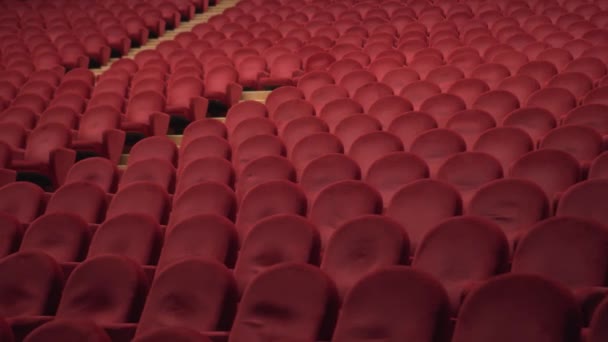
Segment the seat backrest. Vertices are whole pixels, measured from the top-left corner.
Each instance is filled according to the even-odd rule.
[[[213,96],[217,95],[226,94],[228,85],[231,83],[237,82],[238,78],[238,73],[234,67],[230,65],[219,65],[214,67],[206,73],[204,81],[205,81],[205,92],[206,96],[212,95]]]
[[[490,129],[481,134],[473,146],[472,151],[488,153],[500,161],[504,170],[509,170],[513,162],[523,155],[534,149],[534,143],[531,137],[522,129],[515,127],[499,127]]]
[[[282,131],[287,124],[291,121],[299,118],[306,117],[311,117],[315,115],[315,113],[319,111],[319,109],[315,110],[314,103],[301,99],[293,99],[284,102],[278,106],[270,116],[272,120],[276,125],[279,131]],[[325,94],[323,95],[330,96]]]
[[[502,178],[503,174],[503,170],[501,165],[498,160],[490,155],[482,152],[462,152],[449,157],[439,168],[437,175],[437,179],[452,185],[459,191],[465,206],[478,188],[484,184],[493,180]]]
[[[429,170],[424,160],[412,153],[404,152],[393,152],[380,157],[371,164],[364,178],[365,181],[381,193],[384,205],[387,206],[395,193],[404,185],[416,180],[429,177]]]
[[[348,151],[348,155],[359,164],[363,175],[365,177],[371,165],[380,158],[388,154],[395,152],[403,151],[403,145],[400,139],[394,134],[387,132],[372,132],[361,136],[355,140]]]
[[[144,273],[140,266],[130,259],[119,256],[100,256],[87,260],[76,267],[67,280],[56,315],[57,319],[75,319],[85,317],[99,325],[106,324],[133,322],[139,315],[147,288],[147,283]]]
[[[291,120],[286,124],[284,126],[281,132],[279,132],[280,136],[284,143],[288,154],[290,154],[295,145],[302,139],[311,134],[325,132],[329,132],[329,128],[323,119],[313,116],[308,116]]]
[[[101,188],[104,192],[109,193],[114,191],[117,180],[118,171],[115,165],[106,158],[98,157],[90,157],[76,163],[71,167],[66,177],[64,185],[77,182],[88,182],[96,185]]]
[[[22,236],[22,226],[16,218],[7,214],[3,213],[0,216],[0,258],[1,258],[13,253],[18,247]]]
[[[604,152],[594,159],[590,166],[588,175],[588,179],[604,178],[608,178],[608,152]]]
[[[307,263],[318,263],[320,245],[318,232],[315,226],[303,217],[291,214],[278,214],[263,219],[254,224],[241,247],[235,268],[235,278],[241,295],[255,277],[270,267],[279,264],[288,262]]]
[[[349,98],[340,98],[331,101],[325,104],[322,109],[318,113],[318,117],[325,121],[331,132],[335,132],[337,125],[345,118],[357,114],[363,113],[363,109],[359,103]]]
[[[291,86],[286,86],[275,89],[271,92],[266,99],[265,105],[268,110],[269,116],[272,117],[275,111],[281,104],[290,100],[297,99],[304,99],[304,95],[301,90],[295,87]]]
[[[550,112],[545,109],[537,107],[524,107],[526,108],[521,108],[512,112],[505,117],[502,124],[504,126],[517,127],[527,132],[534,141],[538,141],[550,131],[557,126],[556,118]]]
[[[274,123],[269,119],[265,117],[256,117],[242,120],[231,132],[229,139],[231,146],[239,146],[240,144],[248,139],[257,135],[277,135],[277,129]]]
[[[393,90],[389,86],[379,82],[371,82],[373,83],[368,83],[358,88],[352,97],[353,99],[361,104],[364,110],[369,112],[372,106],[376,102],[381,99],[389,96],[394,95]]]
[[[325,248],[322,259],[321,268],[326,274],[334,280],[342,299],[358,281],[370,273],[386,266],[396,265],[409,259],[409,240],[404,228],[397,222],[389,218],[377,215],[366,215],[348,221],[335,230]]]
[[[556,195],[579,181],[582,177],[582,171],[578,161],[573,157],[567,153],[559,150],[549,149],[542,149],[536,151],[530,152],[518,159],[512,166],[509,172],[509,176],[512,177],[529,180],[540,186],[546,193],[549,199],[554,199]]]
[[[382,125],[384,129],[387,129],[392,121],[398,116],[402,114],[413,110],[412,104],[407,100],[400,96],[394,95],[386,96],[378,99],[371,105],[367,111],[368,114],[376,118]]]
[[[450,117],[445,124],[445,127],[450,129],[461,135],[465,141],[469,150],[472,148],[474,143],[483,132],[489,129],[496,127],[496,121],[491,115],[484,111],[471,109],[460,111]]]
[[[230,265],[232,264],[235,256],[237,244],[237,238],[236,229],[233,223],[224,217],[213,214],[201,214],[186,219],[175,225],[169,226],[165,234],[164,244],[160,256],[158,263],[157,272],[162,270],[173,263],[183,259],[192,258],[202,258],[208,260],[213,260]]]
[[[586,126],[570,125],[566,125],[555,129],[550,132],[540,141],[539,148],[550,148],[560,150],[568,153],[581,162],[589,162],[603,151],[603,143],[602,136],[594,129]]]
[[[444,127],[452,115],[466,109],[466,104],[463,99],[456,95],[445,93],[434,95],[424,100],[420,106],[420,110],[430,114],[436,121],[440,127]]]
[[[224,123],[219,120],[209,118],[207,119],[201,119],[193,122],[184,129],[183,137],[180,148],[185,148],[189,142],[193,141],[197,138],[211,135],[220,137],[221,138],[227,138],[227,129]]]
[[[556,212],[556,216],[572,216],[594,220],[602,224],[608,224],[608,210],[606,207],[607,203],[603,199],[608,188],[608,180],[604,179],[592,179],[573,185],[565,191],[558,204]]]
[[[468,205],[466,212],[469,215],[485,217],[497,223],[506,234],[510,242],[515,242],[523,232],[530,228],[533,224],[546,218],[549,214],[550,208],[547,196],[539,186],[529,181],[520,179],[511,179],[506,179],[496,180],[486,184],[477,190]]]
[[[531,275],[508,274],[491,279],[471,292],[465,300],[457,320],[452,342],[475,342],[488,341],[505,342],[509,341],[534,342],[574,342],[579,341],[580,327],[579,313],[573,295],[566,289],[542,277]]]
[[[113,198],[108,208],[106,215],[106,220],[125,213],[136,213],[148,215],[158,222],[162,223],[166,222],[169,206],[169,197],[165,190],[159,185],[149,182],[138,182],[125,187],[118,192]]]
[[[117,109],[107,106],[98,106],[87,110],[83,115],[80,121],[77,138],[80,140],[91,141],[99,143],[104,143],[104,133],[108,130],[118,128],[120,124],[121,114]]]
[[[230,134],[238,125],[238,124],[247,119],[259,117],[267,117],[268,115],[267,107],[263,103],[257,102],[259,101],[248,100],[239,103],[231,107],[226,114],[225,126]]]
[[[344,118],[336,125],[334,133],[341,141],[344,147],[344,150],[348,152],[354,142],[360,137],[366,134],[374,132],[381,131],[382,129],[381,123],[373,117],[368,115],[357,115],[351,115]]]
[[[379,338],[398,341],[412,341],[431,342],[444,340],[448,322],[448,309],[446,292],[436,280],[425,273],[402,266],[389,266],[377,270],[369,274],[356,283],[346,297],[334,332],[333,341],[364,341],[373,338]]]
[[[333,183],[322,189],[320,191],[312,202],[308,217],[318,228],[320,232],[323,247],[328,243],[331,236],[337,228],[346,222],[357,217],[369,214],[380,214],[382,211],[382,199],[380,194],[373,188],[362,181],[352,180],[345,180]]]
[[[491,90],[479,96],[475,101],[472,106],[473,109],[482,110],[488,113],[498,122],[502,122],[505,116],[517,109],[520,108],[519,100],[515,95],[508,91],[504,90]]]
[[[141,335],[163,326],[178,326],[191,328],[201,332],[222,330],[229,326],[236,307],[236,288],[234,279],[231,272],[224,266],[214,261],[196,258],[192,258],[175,263],[166,268],[156,277],[148,295],[137,329],[136,335]],[[178,302],[180,307],[175,307]]]
[[[88,243],[90,233],[88,223],[76,214],[64,212],[59,212],[44,215],[32,222],[23,236],[19,251],[36,251],[43,252],[49,255],[59,262],[70,262],[82,260],[84,252]]]
[[[330,279],[317,267],[304,264],[286,263],[271,267],[253,279],[243,295],[229,338],[229,342],[239,342],[243,341],[258,342],[273,340],[290,341],[299,339],[309,341],[329,338],[327,329],[328,323],[335,319],[336,307],[336,299],[335,288]],[[289,289],[289,291],[283,291],[278,289]]]
[[[355,161],[345,155],[337,153],[332,153],[317,158],[309,162],[302,171],[299,177],[299,183],[311,201],[322,188],[335,182],[343,180],[358,180],[361,176],[359,167]]]
[[[564,118],[564,124],[568,125],[571,124],[585,126],[592,128],[602,135],[608,134],[608,105],[600,104],[589,104],[587,105],[582,105],[570,111]]]
[[[93,183],[85,182],[73,182],[60,187],[51,197],[47,205],[45,213],[67,212],[78,215],[89,223],[98,223],[101,219],[106,206],[106,193],[99,187]]]
[[[305,94],[305,98],[309,98],[313,91],[322,86],[326,85],[335,84],[334,79],[331,74],[325,71],[310,71],[305,74],[299,79],[297,83],[297,87]]]
[[[20,252],[8,256],[0,260],[0,300],[2,304],[0,308],[1,317],[34,316],[52,315],[55,311],[63,283],[63,274],[59,266],[53,258],[41,252]]]
[[[153,90],[143,91],[131,97],[128,102],[125,115],[130,121],[148,124],[150,115],[156,112],[164,112],[166,104],[166,100],[163,95]]]
[[[119,255],[128,257],[142,265],[150,265],[155,263],[160,243],[161,233],[160,225],[147,215],[135,214],[124,214],[105,221],[96,231],[92,238],[88,251],[87,259],[103,255]]]
[[[313,106],[316,113],[320,113],[326,105],[336,100],[349,98],[349,94],[346,88],[340,85],[326,85],[315,90],[310,96],[309,103]]]
[[[29,135],[24,157],[25,160],[47,164],[51,163],[51,153],[57,149],[61,148],[65,148],[69,146],[71,142],[71,134],[70,129],[61,124],[55,123],[49,123],[34,129]]]
[[[476,99],[482,94],[490,90],[490,88],[486,82],[477,78],[466,78],[455,82],[447,89],[447,93],[455,95],[460,97],[466,104],[470,108],[473,104]]]
[[[519,242],[513,258],[512,273],[530,273],[537,274],[556,281],[573,289],[583,287],[602,286],[608,278],[608,228],[595,222],[572,217],[556,217],[538,223],[525,234]]]
[[[405,228],[410,239],[410,250],[413,253],[424,236],[430,230],[436,225],[447,218],[462,214],[462,200],[457,190],[453,186],[437,180],[425,179],[414,181],[403,186],[394,194],[390,202],[386,207],[385,215],[397,221]]]
[[[220,137],[211,135],[209,136],[202,136],[191,141],[186,145],[180,149],[179,160],[178,174],[191,163],[199,159],[211,157],[216,157],[226,159],[230,159],[232,152],[230,145],[226,140]]]
[[[162,159],[146,159],[130,164],[122,176],[118,187],[118,191],[130,184],[133,184],[139,182],[151,182],[159,185],[168,192],[172,192],[175,181],[175,167],[169,162]]]
[[[230,162],[223,158],[217,157],[207,157],[194,160],[181,170],[176,187],[175,194],[178,195],[189,188],[199,183],[210,181],[213,181],[225,184],[230,187],[233,185],[235,176],[234,171]]]
[[[443,128],[439,128],[429,130],[418,135],[412,143],[410,148],[410,152],[415,153],[425,161],[429,167],[430,175],[435,176],[441,164],[449,157],[457,153],[464,152],[466,149],[466,143],[462,137],[457,133],[451,130]]]
[[[293,166],[289,160],[283,157],[277,156],[265,156],[253,160],[246,165],[239,174],[238,179],[235,185],[237,198],[241,198],[252,188],[267,181],[274,180],[285,180],[295,182],[296,178],[296,172]]]
[[[284,180],[268,181],[256,186],[247,192],[242,200],[241,205],[237,214],[236,223],[237,228],[241,241],[247,237],[251,228],[260,220],[266,217],[277,214],[291,214],[305,216],[307,209],[307,204],[306,197],[301,188],[297,185],[291,182]]]
[[[297,171],[300,172],[313,160],[328,154],[334,154],[343,153],[344,149],[341,141],[336,135],[324,132],[314,133],[302,138],[292,149],[289,157]]]
[[[485,280],[506,270],[509,260],[509,248],[505,234],[495,223],[485,219],[469,216],[449,218],[438,224],[425,235],[418,247],[412,263],[412,267],[426,272],[435,277],[446,287],[467,284]],[[471,248],[472,244],[478,248]]]
[[[11,216],[15,218],[21,223],[28,223],[32,221],[42,212],[44,191],[38,186],[32,183],[26,182],[12,182],[0,188],[0,212]]]
[[[234,151],[232,161],[237,174],[251,161],[260,157],[272,155],[281,156],[285,154],[285,149],[280,138],[272,135],[258,135],[250,138],[241,143]]]
[[[153,136],[141,140],[134,145],[131,150],[129,155],[128,166],[138,161],[149,159],[163,159],[169,162],[173,165],[176,165],[178,153],[178,149],[176,145],[172,140],[165,136]]]
[[[174,225],[190,217],[202,214],[216,214],[233,220],[236,209],[236,198],[234,192],[227,185],[217,182],[209,181],[197,184],[185,190],[178,196],[174,200],[169,225]]]

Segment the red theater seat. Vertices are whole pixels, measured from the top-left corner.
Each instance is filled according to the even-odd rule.
[[[268,339],[293,340],[313,340],[329,338],[328,324],[336,314],[336,298],[335,287],[326,275],[315,266],[287,263],[272,267],[253,279],[252,283],[246,289],[240,304],[229,338],[230,342],[250,341],[251,342],[264,341]],[[263,324],[257,325],[249,324],[252,320]],[[289,292],[277,290],[289,288]]]
[[[420,341],[430,342],[447,335],[448,315],[448,302],[446,293],[438,281],[425,273],[400,266],[393,266],[379,269],[362,278],[346,296],[341,313],[336,324],[333,341],[362,341],[381,332],[382,336],[398,340],[407,340],[416,339]]]
[[[518,275],[514,274],[494,278],[472,291],[463,305],[456,324],[453,338],[453,342],[501,341],[561,341],[578,341],[580,332],[580,321],[574,298],[566,289],[542,277],[531,275]],[[536,328],[541,325],[545,327],[541,332]]]

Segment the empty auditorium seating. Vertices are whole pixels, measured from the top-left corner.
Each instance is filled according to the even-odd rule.
[[[553,342],[604,342],[606,279],[608,143],[608,8],[605,1],[460,1],[250,0],[232,1],[180,0],[80,1],[0,0],[0,298],[0,341],[173,341],[333,341],[410,340],[436,342],[518,341]]]

